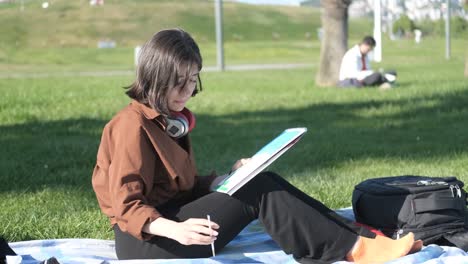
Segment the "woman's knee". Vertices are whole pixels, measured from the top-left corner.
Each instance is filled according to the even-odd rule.
[[[260,194],[262,189],[263,190],[272,189],[277,189],[278,186],[281,186],[281,184],[277,184],[281,181],[285,181],[281,176],[273,172],[272,172],[266,171],[268,172],[263,172],[257,175],[244,186],[243,189],[254,189],[256,193]]]
[[[273,179],[282,179],[283,181],[283,177],[276,173],[271,171],[266,171],[259,174],[259,175],[261,174]]]
[[[281,176],[274,172],[268,171],[264,171],[266,172],[262,172],[255,176],[253,179],[260,179],[264,181],[271,180],[272,178],[276,178],[280,177],[281,179]]]
[[[269,171],[264,171],[253,178],[264,184],[270,182],[279,183],[277,182],[285,181],[285,179],[277,173]]]

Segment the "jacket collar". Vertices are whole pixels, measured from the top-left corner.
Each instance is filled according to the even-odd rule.
[[[150,107],[135,100],[132,100],[130,104],[133,107],[139,112],[141,112],[146,118],[152,120],[162,115],[160,113]]]
[[[167,125],[166,119],[158,112],[152,108],[148,106],[133,99],[130,104],[135,110],[143,114],[144,117],[149,120],[153,120],[157,122],[161,127],[164,131]]]
[[[172,178],[181,177],[186,180],[196,174],[196,168],[190,139],[188,135],[182,138],[182,139],[187,147],[187,150],[182,147],[173,139],[168,135],[158,126],[154,122],[150,122],[150,124],[156,126],[151,131],[147,131],[149,138],[153,146],[161,159],[169,174]]]
[[[150,107],[135,100],[131,100],[130,106],[139,112],[143,114],[146,119],[152,121],[157,121],[149,123],[157,126],[152,131],[147,131],[148,135],[155,133],[154,134],[155,137],[150,136],[149,138],[161,158],[162,161],[172,178],[181,177],[185,179],[189,179],[191,175],[196,175],[196,170],[193,152],[191,146],[191,141],[188,135],[181,139],[187,147],[187,149],[182,148],[177,142],[164,132],[166,125],[166,119],[159,113]],[[156,137],[160,140],[155,140]]]

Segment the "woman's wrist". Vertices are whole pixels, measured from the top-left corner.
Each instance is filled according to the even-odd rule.
[[[176,222],[163,217],[159,217],[150,223],[144,225],[143,228],[143,232],[150,234],[159,236],[168,237],[168,239],[171,232],[169,231],[174,230],[174,226],[178,223]]]
[[[214,191],[217,186],[223,181],[226,179],[229,174],[224,174],[226,175],[218,176],[212,181],[212,182],[209,187],[210,192],[211,191]]]

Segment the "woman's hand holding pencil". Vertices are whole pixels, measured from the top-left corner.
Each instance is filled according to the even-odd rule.
[[[219,229],[219,225],[207,219],[201,218],[191,218],[183,222],[173,222],[177,225],[169,229],[171,234],[167,236],[167,237],[175,240],[184,245],[208,245],[213,244],[217,237],[218,233],[216,230]]]

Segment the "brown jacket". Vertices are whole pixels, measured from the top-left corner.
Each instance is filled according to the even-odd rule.
[[[102,212],[108,216],[112,225],[118,224],[121,230],[127,232],[140,239],[148,239],[152,236],[142,232],[143,226],[161,216],[155,207],[162,205],[170,200],[190,197],[194,188],[208,190],[209,185],[215,176],[213,173],[210,177],[198,177],[189,137],[183,137],[179,144],[164,132],[164,123],[157,120],[162,120],[162,116],[151,108],[133,100],[129,105],[119,112],[104,128],[97,156],[97,161],[92,178],[92,184]]]

